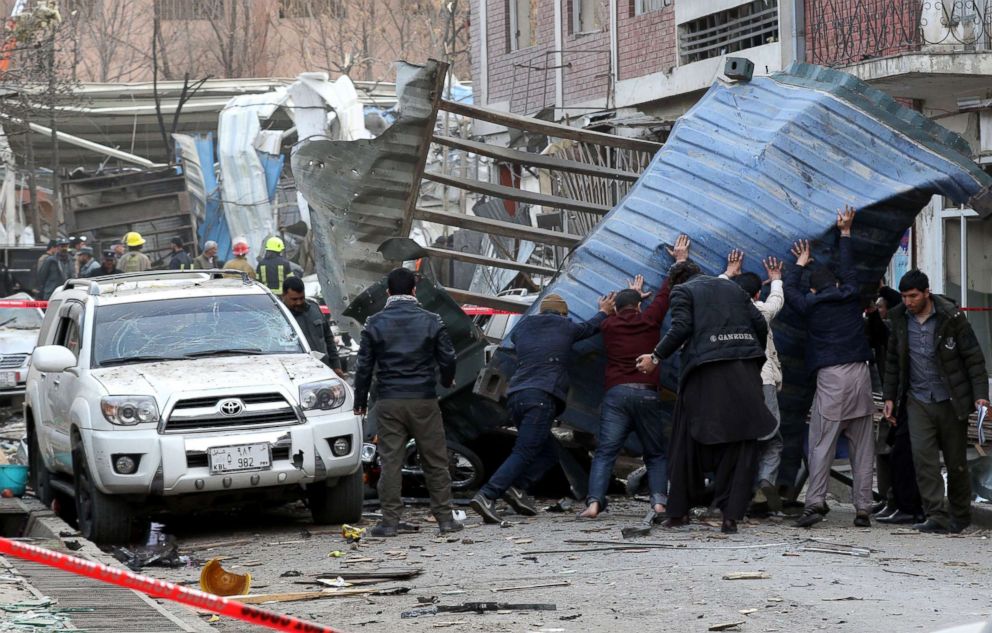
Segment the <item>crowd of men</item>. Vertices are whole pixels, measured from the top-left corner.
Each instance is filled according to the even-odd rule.
[[[931,293],[925,273],[914,269],[900,279],[898,290],[882,287],[878,302],[866,305],[855,272],[851,233],[856,211],[848,206],[837,215],[839,268],[815,265],[808,240],[793,245],[794,266],[769,257],[762,262],[768,279],[742,270],[743,252],[731,251],[723,275],[707,276],[690,257],[690,239],[681,235],[669,252],[675,261],[651,302],[642,276],[599,300],[599,312],[585,323],[571,320],[565,299],[551,293],[509,335],[517,365],[509,383],[506,405],[517,431],[514,449],[470,503],[486,523],[501,523],[496,504],[501,499],[523,516],[538,513],[526,490],[558,462],[551,428],[564,409],[569,386],[567,367],[574,343],[601,333],[606,363],[598,442],[591,469],[586,506],[578,517],[592,520],[608,508],[607,489],[617,456],[632,431],[643,448],[653,521],[672,529],[690,523],[693,507],[721,513],[723,533],[736,533],[739,520],[778,509],[778,474],[783,447],[778,399],[784,378],[770,327],[785,305],[805,323],[805,366],[815,391],[808,422],[807,481],[804,509],[793,525],[809,529],[827,515],[827,484],[841,435],[846,438],[853,479],[854,526],[870,527],[872,516],[885,523],[907,523],[923,533],[957,533],[969,525],[972,495],[966,460],[968,417],[989,405],[989,383],[982,349],[963,312],[950,299]],[[384,515],[371,534],[389,537],[416,527],[401,521],[400,474],[406,441],[416,439],[431,496],[431,508],[442,533],[462,529],[452,517],[445,440],[436,390],[438,370],[444,387],[453,385],[456,359],[441,318],[417,305],[414,273],[398,268],[388,275],[389,299],[383,311],[369,318],[362,335],[355,382],[355,414],[366,415],[373,374],[378,380],[376,406],[383,471],[378,487]],[[679,353],[680,373],[670,433],[660,402],[660,367]],[[874,423],[873,370],[884,400],[882,423]],[[882,503],[873,502],[873,467],[877,459]],[[672,324],[662,336],[661,325],[667,314]],[[941,463],[947,470],[946,493]]]
[[[192,257],[185,242],[179,237],[173,237],[168,244],[168,254],[156,264],[144,251],[146,240],[137,232],[128,232],[119,240],[113,240],[98,260],[86,237],[57,238],[49,241],[47,249],[39,258],[35,269],[36,295],[46,301],[58,287],[71,278],[90,278],[122,273],[144,272],[156,268],[172,270],[198,270],[231,269],[246,273],[252,280],[259,279],[276,295],[282,295],[284,281],[293,276],[301,276],[303,270],[284,256],[285,244],[280,237],[269,237],[264,244],[265,251],[254,266],[248,259],[250,248],[246,237],[237,237],[232,240],[232,258],[226,262],[218,258],[219,246],[215,241],[205,241],[200,255]]]

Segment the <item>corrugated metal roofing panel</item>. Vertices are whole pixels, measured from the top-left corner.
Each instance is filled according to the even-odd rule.
[[[867,291],[876,286],[905,231],[933,195],[942,194],[962,203],[989,186],[992,180],[969,159],[967,142],[848,74],[800,63],[784,73],[735,84],[717,84],[677,123],[665,145],[624,200],[614,208],[574,252],[559,278],[545,289],[566,297],[574,318],[587,319],[596,313],[598,296],[624,287],[627,279],[643,273],[650,287],[658,288],[672,260],[663,248],[684,231],[693,239],[692,256],[707,273],[722,272],[727,252],[736,247],[747,251],[745,269],[760,273],[760,258],[771,255],[793,262],[788,250],[795,239],[814,239],[814,257],[821,263],[835,260],[838,236],[834,226],[837,210],[848,203],[860,209],[853,227],[858,274]],[[596,429],[603,381],[599,339],[576,346],[569,406],[563,419],[581,429]],[[810,397],[803,361],[804,325],[786,309],[773,326],[787,382],[782,411],[804,416]],[[666,362],[663,385],[674,391],[677,368]],[[504,355],[496,358],[501,369],[509,369],[511,361]]]

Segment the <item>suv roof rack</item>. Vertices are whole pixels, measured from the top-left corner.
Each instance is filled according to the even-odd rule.
[[[78,287],[87,287],[89,295],[100,295],[100,283],[124,281],[137,281],[163,279],[167,279],[175,277],[193,279],[206,275],[208,279],[220,279],[233,276],[239,276],[245,286],[252,285],[253,282],[246,272],[233,269],[210,269],[208,270],[154,270],[139,272],[115,274],[84,279],[76,278],[68,280],[64,285],[64,289],[68,290]]]

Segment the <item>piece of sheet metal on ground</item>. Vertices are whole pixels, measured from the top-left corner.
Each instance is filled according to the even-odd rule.
[[[970,159],[967,142],[846,73],[798,63],[786,72],[741,83],[715,85],[679,122],[636,185],[573,252],[561,275],[544,290],[565,297],[574,319],[588,319],[596,313],[598,296],[624,287],[627,279],[643,273],[650,288],[657,289],[672,261],[664,247],[684,231],[692,237],[692,256],[708,274],[723,271],[727,252],[740,247],[747,253],[744,269],[764,275],[759,259],[770,255],[794,262],[789,252],[794,239],[814,239],[815,262],[836,264],[838,236],[835,226],[836,211],[848,203],[859,209],[853,232],[858,277],[868,294],[875,288],[906,229],[934,194],[943,194],[958,202],[966,202],[992,182]],[[772,327],[787,382],[781,398],[784,419],[803,420],[813,393],[803,361],[804,330],[799,318],[785,309]],[[598,426],[598,408],[604,391],[600,337],[577,345],[571,371],[572,387],[564,420],[580,429],[594,431]],[[662,386],[674,391],[677,383],[677,361],[664,363]],[[494,368],[506,374],[513,370],[512,352],[497,353]]]

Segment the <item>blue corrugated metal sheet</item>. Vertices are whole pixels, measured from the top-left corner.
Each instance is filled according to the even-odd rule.
[[[593,317],[599,295],[624,287],[627,278],[643,273],[650,287],[657,288],[672,261],[663,248],[684,231],[693,238],[692,256],[709,274],[723,271],[727,251],[741,247],[747,254],[745,269],[763,274],[759,259],[771,255],[794,262],[788,251],[794,239],[815,239],[814,254],[820,264],[834,260],[838,238],[834,225],[837,209],[849,203],[860,209],[853,230],[859,277],[867,291],[876,286],[907,227],[935,193],[963,203],[992,182],[969,158],[967,142],[844,72],[798,64],[785,73],[741,83],[715,85],[676,125],[669,139],[625,199],[614,208],[574,252],[559,278],[545,290],[565,296],[575,319]],[[580,429],[596,429],[603,381],[598,339],[576,347],[569,407],[563,418]],[[774,332],[788,381],[782,407],[796,419],[803,417],[811,395],[803,363],[804,325],[786,311],[775,323]],[[666,363],[662,384],[674,391],[677,367]],[[501,370],[509,370],[511,360],[504,354],[495,361]]]

